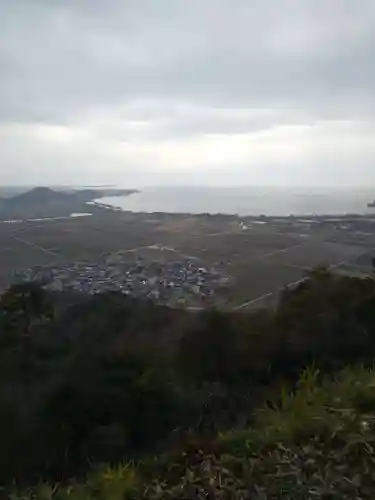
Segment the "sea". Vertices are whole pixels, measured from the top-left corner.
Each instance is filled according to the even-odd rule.
[[[321,215],[375,214],[375,208],[368,208],[367,204],[375,199],[375,187],[328,189],[257,187],[230,187],[226,188],[208,187],[169,187],[145,188],[134,194],[127,196],[106,197],[96,201],[125,211],[150,213],[154,212],[204,214],[230,214],[258,216]]]

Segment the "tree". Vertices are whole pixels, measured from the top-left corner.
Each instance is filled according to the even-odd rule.
[[[13,285],[0,297],[0,321],[5,331],[18,331],[23,335],[28,336],[31,332],[33,325],[52,319],[53,315],[53,308],[51,303],[48,299],[46,291],[36,283],[33,282]]]
[[[247,338],[246,333],[237,328],[228,314],[212,310],[202,314],[200,324],[187,331],[181,339],[179,353],[180,360],[179,364],[185,375],[199,385],[207,382],[212,383],[221,383],[227,387],[245,382],[243,370],[247,364],[246,355],[246,344]]]

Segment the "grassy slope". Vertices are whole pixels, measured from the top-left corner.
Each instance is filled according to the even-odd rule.
[[[107,467],[94,471],[84,484],[73,484],[68,487],[41,485],[32,493],[14,494],[13,500],[68,500],[172,499],[181,500],[210,498],[215,499],[289,499],[375,499],[375,371],[362,368],[341,371],[334,380],[330,379],[319,383],[317,374],[312,371],[306,371],[301,378],[297,391],[293,394],[283,394],[281,404],[276,408],[263,408],[257,414],[252,429],[238,429],[224,435],[216,442],[191,443],[191,449],[177,450],[167,456],[159,457],[135,466],[128,464],[114,468]]]

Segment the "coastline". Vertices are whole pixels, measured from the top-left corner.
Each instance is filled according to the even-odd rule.
[[[112,207],[99,203],[90,203],[94,200],[109,196],[119,196],[124,197],[139,191],[135,189],[89,189],[77,190],[73,189],[65,191],[55,191],[50,188],[44,187],[37,187],[30,191],[23,192],[14,196],[6,198],[0,198],[0,221],[5,222],[15,221],[19,222],[48,220],[52,220],[60,218],[69,218],[78,214],[86,214],[88,211],[88,204],[90,204],[90,215],[95,215],[101,212]]]
[[[137,189],[110,189],[109,191],[116,194],[108,194],[108,189],[107,192],[103,192],[101,196],[97,197],[86,202],[86,205],[94,206],[102,209],[109,210],[116,212],[127,212],[120,207],[99,201],[105,198],[118,197],[118,196],[125,197],[129,196],[133,194],[140,193],[141,191]]]
[[[279,220],[296,218],[300,218],[315,220],[331,218],[343,219],[358,218],[373,218],[375,214],[375,207],[371,207],[368,202],[374,190],[360,190],[343,193],[334,191],[325,193],[313,192],[302,192],[293,190],[289,192],[276,190],[250,189],[204,188],[162,188],[146,188],[140,191],[132,191],[138,196],[110,196],[97,198],[93,201],[98,207],[116,211],[137,214],[165,214],[183,216],[229,217],[243,219],[275,219]]]
[[[336,222],[363,220],[375,220],[375,213],[326,213],[322,214],[306,213],[282,215],[266,215],[261,213],[257,214],[247,214],[216,212],[199,212],[177,211],[172,212],[168,211],[164,211],[130,210],[114,204],[104,203],[100,201],[103,198],[98,198],[94,200],[86,203],[87,205],[96,206],[97,208],[119,213],[147,216],[163,216],[191,218],[198,217],[232,219],[240,221],[246,220],[261,223],[265,223],[274,221],[280,223],[284,222],[287,223],[301,221],[308,223],[323,221],[330,222]]]
[[[94,215],[91,213],[72,213],[68,216],[54,217],[31,218],[20,219],[8,220],[0,220],[0,224],[15,224],[19,223],[36,222],[50,221],[63,220],[68,220],[72,218],[84,217],[88,217]]]

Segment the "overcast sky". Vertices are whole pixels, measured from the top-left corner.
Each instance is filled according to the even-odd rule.
[[[194,184],[232,185],[375,185],[375,0],[0,0],[0,184],[77,184],[114,183],[128,186]]]

